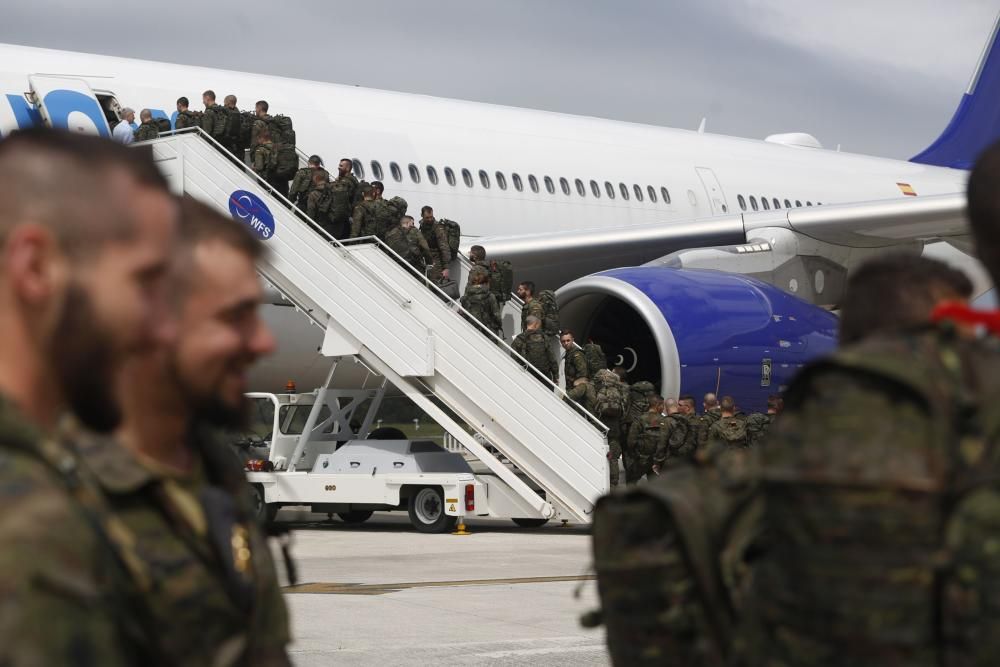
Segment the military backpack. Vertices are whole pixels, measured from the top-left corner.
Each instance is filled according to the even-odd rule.
[[[550,361],[550,357],[549,353],[551,349],[544,335],[538,332],[531,332],[526,334],[524,339],[525,347],[524,358],[546,375],[554,374],[556,370],[549,367]]]
[[[397,218],[401,218],[406,215],[408,207],[408,202],[403,198],[399,196],[395,196],[387,201],[395,207],[397,214]]]
[[[494,261],[490,262],[489,266],[490,278],[490,287],[497,298],[499,303],[503,304],[510,300],[513,288],[513,272],[511,262],[505,260],[500,262]]]
[[[291,179],[299,167],[299,159],[296,150],[296,136],[291,119],[287,116],[278,114],[269,118],[266,122],[276,149],[274,176],[283,179]]]
[[[760,413],[752,413],[746,419],[746,426],[748,442],[748,446],[754,446],[760,443],[766,434],[772,422],[772,415]]]
[[[611,371],[606,369],[597,373],[594,378],[596,392],[595,415],[599,418],[609,418],[614,419],[623,417],[626,413],[626,398],[625,393],[617,375]]]
[[[245,112],[241,112],[240,117],[241,122],[240,127],[240,145],[244,147],[250,147],[252,142],[254,125],[258,117],[252,112],[247,111]]]
[[[587,344],[583,347],[583,351],[587,364],[589,377],[594,378],[599,371],[607,369],[607,359],[600,345],[592,342]]]
[[[542,309],[542,329],[546,335],[558,335],[560,330],[559,309],[554,292],[550,290],[542,290],[537,296]]]
[[[502,326],[498,316],[499,312],[495,298],[488,288],[471,288],[461,297],[461,305],[495,334]]]
[[[718,436],[725,445],[730,448],[745,448],[749,446],[749,440],[745,419],[734,417],[723,417],[716,422],[717,426],[713,426],[713,432],[718,434]]]
[[[225,128],[224,135],[228,143],[233,147],[237,149],[246,145],[242,141],[242,135],[243,115],[238,109],[225,107]]]
[[[446,219],[442,219],[437,221],[444,226],[450,252],[452,257],[456,257],[458,253],[461,240],[461,228],[458,222]]]

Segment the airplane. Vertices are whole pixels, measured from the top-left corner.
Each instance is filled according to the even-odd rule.
[[[1000,135],[1000,50],[997,20],[970,85],[945,132],[910,161],[902,161],[827,150],[802,131],[772,135],[762,141],[594,118],[270,76],[11,45],[0,46],[0,135],[38,123],[108,136],[124,105],[173,121],[176,98],[187,96],[197,110],[203,90],[236,95],[242,109],[266,98],[272,112],[293,118],[299,149],[323,156],[329,165],[348,157],[358,178],[385,182],[386,196],[401,195],[413,214],[426,203],[439,215],[462,223],[463,248],[483,244],[491,257],[512,260],[517,279],[558,290],[562,325],[602,343],[611,361],[626,365],[632,380],[651,379],[665,396],[711,391],[736,396],[746,408],[761,409],[768,394],[779,392],[803,364],[833,348],[837,336],[835,310],[849,272],[867,258],[889,251],[938,254],[970,271],[981,294],[992,288],[972,257],[964,215],[966,176],[978,153]],[[291,376],[320,384],[319,333],[277,300],[265,314],[277,331],[282,352],[257,370],[254,387],[271,391]]]

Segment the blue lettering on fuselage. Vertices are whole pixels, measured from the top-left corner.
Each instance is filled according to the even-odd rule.
[[[70,115],[74,113],[82,113],[92,121],[100,136],[109,137],[107,126],[103,111],[95,99],[77,91],[61,90],[52,90],[44,97],[44,107],[48,112],[52,126],[61,129],[70,129],[69,122]]]
[[[32,105],[21,95],[8,94],[6,97],[16,120],[18,128],[23,129],[42,123],[41,117],[37,109]]]

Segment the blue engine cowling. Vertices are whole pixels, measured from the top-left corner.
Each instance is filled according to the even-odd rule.
[[[602,345],[612,365],[621,364],[629,371],[630,381],[651,380],[667,398],[689,393],[699,400],[706,391],[733,396],[745,411],[764,411],[768,394],[780,393],[804,364],[835,349],[839,318],[767,283],[742,275],[708,270],[637,267],[607,271],[575,280],[557,291],[561,325],[574,331],[579,343],[591,338]]]

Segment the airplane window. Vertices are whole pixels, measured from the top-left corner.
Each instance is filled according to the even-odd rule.
[[[374,180],[378,180],[381,181],[383,177],[383,173],[381,165],[378,161],[372,159],[371,163],[371,167]]]
[[[660,190],[662,200],[666,204],[670,204],[671,200],[669,192],[666,187],[661,187]]]
[[[758,206],[756,198],[754,196],[750,196],[749,200],[750,202],[751,207],[754,211],[758,211]]]
[[[402,173],[400,168],[398,164],[394,162],[390,162],[390,170],[393,177],[395,181],[400,182],[402,181]]]
[[[467,169],[462,168],[462,174],[463,180],[467,187],[473,187],[474,183],[473,178],[471,172]]]
[[[806,204],[806,206],[810,207],[814,205],[812,203],[811,201],[807,201]]]
[[[774,209],[780,209],[781,207],[779,200],[777,198],[773,198],[772,202],[773,204]]]
[[[569,184],[566,178],[562,177],[560,179],[560,186],[564,194],[568,196],[571,192]]]
[[[579,179],[575,179],[575,185],[579,196],[584,197],[586,196],[586,189],[584,183]]]
[[[444,171],[445,177],[449,185],[454,186],[456,185],[456,178],[453,170],[449,167],[445,167]]]
[[[523,191],[523,183],[521,178],[519,174],[513,172],[512,177],[513,184],[516,190],[519,192]]]
[[[770,205],[768,199],[765,197],[761,197],[761,204],[764,210],[770,210]]]
[[[623,199],[627,201],[629,198],[629,192],[628,188],[624,183],[620,183],[619,188]]]
[[[817,207],[818,206],[820,206],[823,204],[820,202],[816,202]]]
[[[529,175],[528,180],[529,178],[529,185],[531,189],[534,193],[539,193],[539,185],[537,180],[534,175]]]
[[[600,185],[594,180],[590,181],[591,192],[595,198],[600,198],[601,194]]]
[[[738,203],[742,211],[746,211],[746,201],[743,195],[739,194],[737,200],[738,198]]]
[[[605,188],[609,198],[614,200],[615,196],[615,190],[613,185],[609,182],[605,182]]]
[[[414,183],[420,183],[421,178],[419,168],[414,164],[410,164],[408,167],[409,174],[411,179]]]
[[[479,175],[480,181],[483,187],[487,189],[490,187],[490,182],[488,173],[484,170],[480,170]]]
[[[793,206],[792,205],[788,199],[784,199],[784,207],[786,208],[790,208]]]
[[[544,179],[545,186],[547,191],[551,194],[555,194],[555,189],[553,180],[549,176],[545,176]]]
[[[797,200],[795,200],[795,206],[797,207],[801,207],[802,205],[801,201]]]
[[[643,201],[643,192],[641,186],[634,184],[633,189],[636,199],[641,202]]]
[[[657,197],[655,189],[651,186],[647,186],[647,191],[649,198],[652,203],[657,203]]]
[[[356,159],[352,159],[352,169],[355,177],[363,181],[365,172],[362,164],[360,160]]]
[[[428,165],[426,168],[427,175],[430,182],[435,185],[439,183],[438,175],[436,169],[432,166]]]
[[[507,183],[505,175],[502,172],[498,171],[495,174],[496,181],[498,186],[501,190],[507,190]]]

